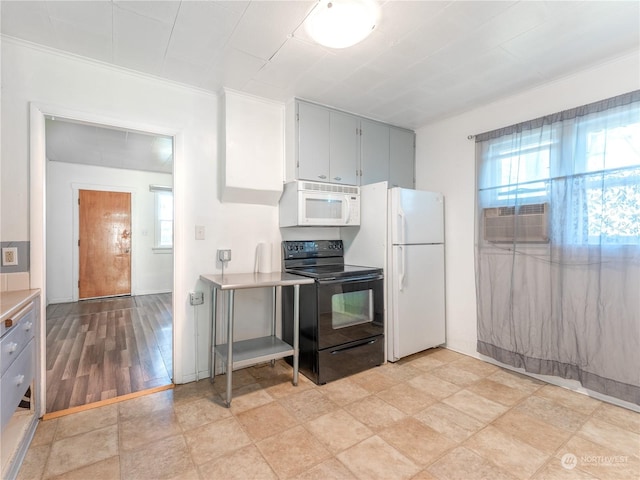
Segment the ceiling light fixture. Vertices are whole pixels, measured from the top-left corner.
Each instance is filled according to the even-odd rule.
[[[379,8],[374,0],[319,0],[317,4],[305,22],[306,31],[316,42],[327,47],[338,49],[352,46],[365,39],[376,27],[379,17]]]

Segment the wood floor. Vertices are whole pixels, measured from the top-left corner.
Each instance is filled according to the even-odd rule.
[[[171,384],[172,370],[172,293],[161,294],[131,297],[120,297],[51,305],[47,307],[47,355],[46,363],[47,373],[46,412],[55,412],[160,386]]]

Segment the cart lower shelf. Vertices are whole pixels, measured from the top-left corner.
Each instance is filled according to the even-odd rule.
[[[233,370],[257,364],[290,356],[294,354],[294,348],[276,336],[265,336],[241,341],[233,342],[232,359],[233,363],[232,366]],[[228,355],[228,344],[215,345],[215,352],[222,360],[224,365],[226,366]]]

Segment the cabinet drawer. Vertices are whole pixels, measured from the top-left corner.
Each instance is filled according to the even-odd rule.
[[[34,376],[34,342],[32,339],[26,346],[3,375],[0,380],[0,392],[1,406],[0,413],[1,417],[0,422],[1,429],[5,429],[4,428],[14,413],[28,387],[30,386]]]
[[[0,340],[0,375],[4,374],[27,344],[34,336],[35,326],[35,311],[32,303],[18,314],[14,320],[11,328]]]

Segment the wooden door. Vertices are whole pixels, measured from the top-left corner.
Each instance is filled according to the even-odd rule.
[[[79,299],[131,294],[131,194],[122,192],[79,190]]]

